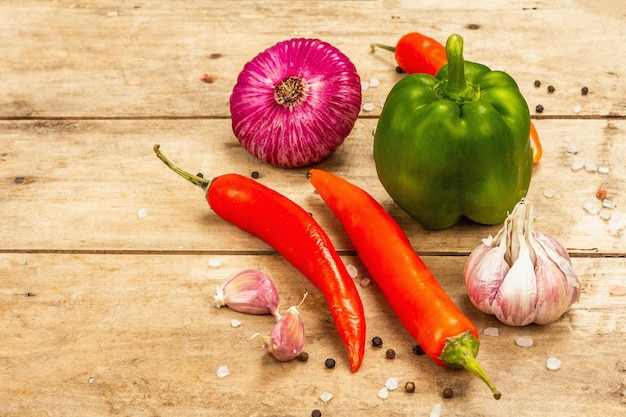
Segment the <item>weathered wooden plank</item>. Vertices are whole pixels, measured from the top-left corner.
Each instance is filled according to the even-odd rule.
[[[369,49],[370,42],[395,43],[400,36],[410,31],[421,31],[444,43],[450,33],[460,33],[466,40],[466,58],[508,71],[518,82],[532,109],[539,103],[545,108],[544,116],[574,116],[573,107],[581,105],[580,115],[625,115],[626,102],[614,98],[626,96],[626,87],[621,80],[626,72],[625,17],[618,12],[609,14],[597,7],[586,7],[577,1],[539,3],[514,1],[450,2],[378,1],[211,1],[186,1],[183,7],[177,3],[162,1],[143,4],[108,2],[42,2],[32,0],[0,4],[2,73],[0,85],[0,118],[39,117],[227,117],[230,92],[243,65],[259,52],[279,41],[293,37],[319,37],[337,46],[353,60],[365,81],[377,76],[382,86],[367,92],[364,99],[377,104],[383,102],[390,87],[399,79],[392,54],[382,51],[372,54]],[[213,84],[205,84],[199,80],[206,72],[216,78]],[[545,89],[550,83],[556,87],[555,94],[548,94]],[[589,96],[581,97],[581,86],[589,87]],[[541,89],[533,86],[536,78],[543,82]]]
[[[253,170],[260,173],[259,181],[279,191],[309,210],[328,231],[340,250],[351,250],[351,246],[337,222],[305,179],[306,168],[291,170],[274,168],[250,156],[232,135],[228,120],[150,120],[142,121],[8,121],[0,122],[0,150],[3,172],[0,188],[0,214],[3,239],[0,250],[39,251],[268,251],[269,247],[217,217],[204,201],[203,192],[167,169],[152,153],[152,144],[160,143],[165,154],[184,169],[203,172],[207,177],[233,172],[249,175]],[[542,120],[536,122],[544,143],[544,157],[536,168],[529,195],[538,212],[537,229],[557,237],[571,251],[586,254],[626,254],[626,244],[622,238],[626,220],[621,199],[626,167],[621,162],[626,156],[626,126],[622,120]],[[365,188],[387,208],[403,227],[418,252],[427,254],[468,252],[480,243],[480,239],[496,232],[500,226],[485,227],[465,222],[451,229],[440,231],[426,230],[410,218],[391,201],[377,179],[371,149],[376,119],[359,120],[345,144],[318,167],[337,173]],[[586,200],[594,201],[596,192],[601,183],[608,187],[608,197],[617,204],[608,222],[583,210]],[[609,167],[609,174],[572,171],[571,164],[581,158]],[[579,147],[576,155],[567,152],[567,136]],[[553,198],[543,197],[546,189],[556,192]],[[147,217],[138,219],[139,209],[146,209]]]
[[[425,415],[440,401],[446,416],[557,415],[568,416],[592,415],[598,410],[608,417],[623,414],[626,358],[620,348],[626,333],[626,297],[610,296],[611,285],[624,285],[625,259],[573,259],[582,283],[582,298],[560,321],[548,326],[508,327],[474,309],[467,299],[461,278],[464,257],[424,257],[446,290],[479,328],[499,327],[499,337],[484,336],[478,358],[503,393],[502,400],[495,402],[485,386],[467,372],[446,370],[411,352],[414,344],[374,285],[359,287],[368,320],[368,339],[377,335],[383,338],[384,350],[368,346],[362,368],[354,375],[348,370],[347,359],[322,295],[286,262],[275,256],[185,255],[118,255],[0,254],[0,318],[0,360],[3,370],[0,392],[3,416],[78,415],[185,416],[189,415],[224,416],[308,415],[317,407],[326,415],[370,416],[372,412],[392,416]],[[244,268],[259,268],[272,275],[281,296],[283,309],[299,302],[305,291],[309,293],[300,311],[306,327],[309,362],[278,363],[264,356],[257,333],[268,334],[275,320],[268,316],[249,316],[213,307],[214,287]],[[399,377],[400,388],[383,401],[376,394],[390,377]],[[563,361],[560,371],[547,371],[545,361],[552,355]],[[533,337],[534,346],[521,349],[514,343],[519,336]],[[357,267],[361,277],[368,276],[357,258],[345,256],[344,261]],[[418,387],[414,394],[405,394],[401,387],[410,379]],[[220,380],[215,373],[219,366],[228,365],[231,375]],[[336,358],[337,366],[333,371],[323,368],[326,357]],[[445,400],[440,395],[445,387],[454,389],[454,399]],[[335,397],[325,405],[319,398],[322,392],[331,392]],[[394,360],[385,359],[385,348],[392,348],[398,353]],[[243,321],[239,328],[230,327],[232,318]]]

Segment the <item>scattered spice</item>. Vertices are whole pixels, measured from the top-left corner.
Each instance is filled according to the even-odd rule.
[[[466,25],[466,28],[472,30],[476,30],[480,28],[480,25],[478,24],[470,24]]]
[[[23,184],[25,181],[25,177],[17,177],[14,179],[14,183],[17,184]]]
[[[382,338],[378,337],[380,336],[376,336],[372,338],[372,346],[375,347],[379,348],[382,347],[383,343]]]
[[[140,219],[142,219],[147,217],[147,210],[144,208],[140,208],[139,210],[138,208],[137,217]]]
[[[388,349],[386,352],[386,358],[389,359],[394,359],[396,354],[394,350],[392,349]]]
[[[444,389],[442,394],[444,398],[448,399],[452,398],[454,394],[452,389],[448,387]]]
[[[552,198],[556,195],[556,191],[553,189],[545,189],[543,193],[543,196],[547,198]]]
[[[603,185],[600,185],[596,193],[596,197],[600,200],[602,201],[603,200],[607,197],[608,191],[608,190],[606,185],[602,184]]]
[[[414,393],[415,391],[415,383],[411,381],[407,381],[404,388],[406,393]]]
[[[575,113],[579,113],[581,111],[581,107],[580,105],[576,105],[575,107],[574,105],[573,112]]]
[[[312,417],[321,417],[322,415],[321,411],[317,409],[316,409],[312,411],[311,416]]]
[[[429,416],[430,417],[440,417],[441,415],[442,405],[441,403],[437,403],[433,408]]]
[[[333,369],[335,367],[336,363],[336,361],[335,360],[331,358],[327,358],[325,361],[325,367],[329,369]]]
[[[401,67],[397,66],[396,65],[396,69],[395,69],[397,73],[401,74],[405,72],[404,71]]]
[[[204,178],[204,176],[202,172],[199,172],[195,175],[200,178]]]
[[[424,350],[423,349],[420,345],[417,344],[413,346],[412,350],[414,354],[420,356],[425,354]]]
[[[260,173],[257,171],[252,171],[251,173],[251,177],[254,179],[258,179],[260,177]]]
[[[626,295],[626,287],[619,285],[615,285],[611,287],[610,291],[610,295],[613,296],[622,296]]]
[[[354,265],[350,264],[346,266],[347,271],[351,278],[356,278],[358,275],[358,270]]]
[[[585,87],[582,87],[581,91],[581,95],[585,96],[587,95],[589,91],[588,87],[584,86]]]
[[[374,103],[368,102],[363,105],[363,110],[367,112],[369,112],[375,110],[375,105]]]
[[[555,87],[551,85],[550,84],[547,88],[547,90],[549,93],[553,93],[555,91]]]
[[[209,56],[211,60],[212,59],[217,59],[222,57],[223,55],[220,53],[213,53]]]
[[[298,361],[303,362],[309,361],[308,360],[309,358],[309,354],[308,353],[303,351],[304,352],[300,352],[300,353],[297,357]]]
[[[373,77],[374,78],[371,78],[369,82],[369,85],[371,88],[375,88],[379,86],[380,85],[380,81],[377,78]]]
[[[242,322],[239,320],[235,319],[231,319],[230,323],[233,328],[237,328],[237,327],[241,326]]]
[[[360,286],[363,287],[367,287],[371,282],[372,281],[368,278],[363,278],[360,282]]]
[[[384,399],[388,398],[388,388],[386,387],[382,387],[378,392],[378,397],[382,399]]]
[[[214,75],[205,73],[201,78],[200,80],[205,83],[210,84],[214,83],[217,77]]]
[[[539,80],[535,80],[534,82],[534,86],[538,88],[539,87],[541,86],[541,81]]]
[[[540,104],[538,104],[535,109],[537,113],[543,113],[544,109],[544,107]]]

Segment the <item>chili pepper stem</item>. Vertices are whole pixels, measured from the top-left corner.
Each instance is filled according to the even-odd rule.
[[[386,50],[391,52],[395,52],[396,51],[396,47],[378,43],[372,43],[370,44],[371,52],[374,52],[376,48],[378,48]]]
[[[501,394],[474,356],[478,353],[479,341],[469,330],[456,337],[448,338],[440,356],[441,361],[452,368],[464,368],[484,381],[488,386],[497,400],[501,398]]]
[[[158,158],[167,166],[175,172],[193,184],[201,188],[206,191],[211,181],[189,173],[176,166],[171,162],[161,153],[159,144],[153,144],[153,150]]]

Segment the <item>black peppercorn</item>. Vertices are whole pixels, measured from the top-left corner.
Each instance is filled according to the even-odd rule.
[[[386,352],[386,358],[389,359],[394,359],[396,354],[394,350],[392,349],[388,349]]]
[[[321,411],[316,409],[312,411],[311,416],[312,417],[321,417],[322,415]]]
[[[450,388],[445,388],[443,391],[443,397],[448,399],[453,397],[453,390]]]
[[[204,177],[203,173],[200,172],[195,175],[200,178],[204,178]]]
[[[380,337],[376,336],[372,338],[372,346],[377,348],[382,347],[383,343],[382,339]]]
[[[420,356],[426,354],[420,345],[414,345],[412,349],[414,354]]]
[[[404,388],[406,393],[413,393],[415,390],[415,386],[414,382],[410,381],[407,381]]]
[[[334,368],[336,364],[335,360],[331,358],[327,358],[325,361],[325,367],[329,369],[330,369]]]
[[[304,362],[308,361],[309,357],[309,355],[308,353],[303,351],[297,357],[298,360],[302,362]]]
[[[539,80],[535,80],[534,82],[534,86],[536,87],[540,87],[541,85],[541,81]]]
[[[583,96],[588,94],[588,87],[584,86],[586,87],[582,87],[581,92],[581,93]]]
[[[405,72],[401,67],[397,66],[396,69],[395,69],[398,74],[401,74]]]
[[[547,90],[549,93],[553,93],[555,91],[555,87],[551,85],[550,84],[547,88]]]
[[[542,113],[544,109],[542,105],[540,104],[538,105],[537,105],[535,110],[536,110],[537,113]]]
[[[251,173],[251,177],[254,179],[258,179],[260,175],[258,171],[252,171]]]

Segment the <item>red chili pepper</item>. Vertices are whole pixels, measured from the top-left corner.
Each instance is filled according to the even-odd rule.
[[[205,190],[208,203],[217,215],[269,244],[313,283],[323,294],[328,304],[337,330],[348,352],[351,371],[356,372],[360,366],[364,354],[366,330],[363,306],[356,286],[345,267],[328,236],[312,216],[301,207],[283,195],[253,180],[238,174],[227,174],[219,176],[209,181],[184,171],[174,165],[160,152],[159,145],[154,145],[154,153],[171,169],[189,181]]]
[[[395,47],[376,43],[370,45],[372,52],[377,47],[394,52],[397,64],[402,71],[412,74],[415,73],[425,73],[434,76],[441,67],[447,63],[446,51],[444,46],[435,40],[420,33],[414,32],[407,34],[400,38]]]
[[[402,71],[410,74],[419,73],[424,73],[435,76],[439,69],[447,63],[446,51],[445,46],[434,39],[417,32],[411,32],[400,38],[395,47],[377,43],[370,44],[370,47],[373,52],[377,47],[394,52],[396,61],[398,66]],[[534,163],[536,163],[541,159],[542,153],[542,149],[539,136],[532,122],[531,123],[531,132],[530,137]]]
[[[362,189],[335,175],[316,169],[310,169],[309,180],[325,202],[342,224],[360,258],[405,328],[417,341],[426,354],[439,365],[454,368],[464,368],[476,375],[488,385],[496,399],[500,399],[500,393],[475,358],[479,347],[479,336],[476,328],[449,297],[428,268],[414,251],[409,240],[395,221],[375,199]]]

